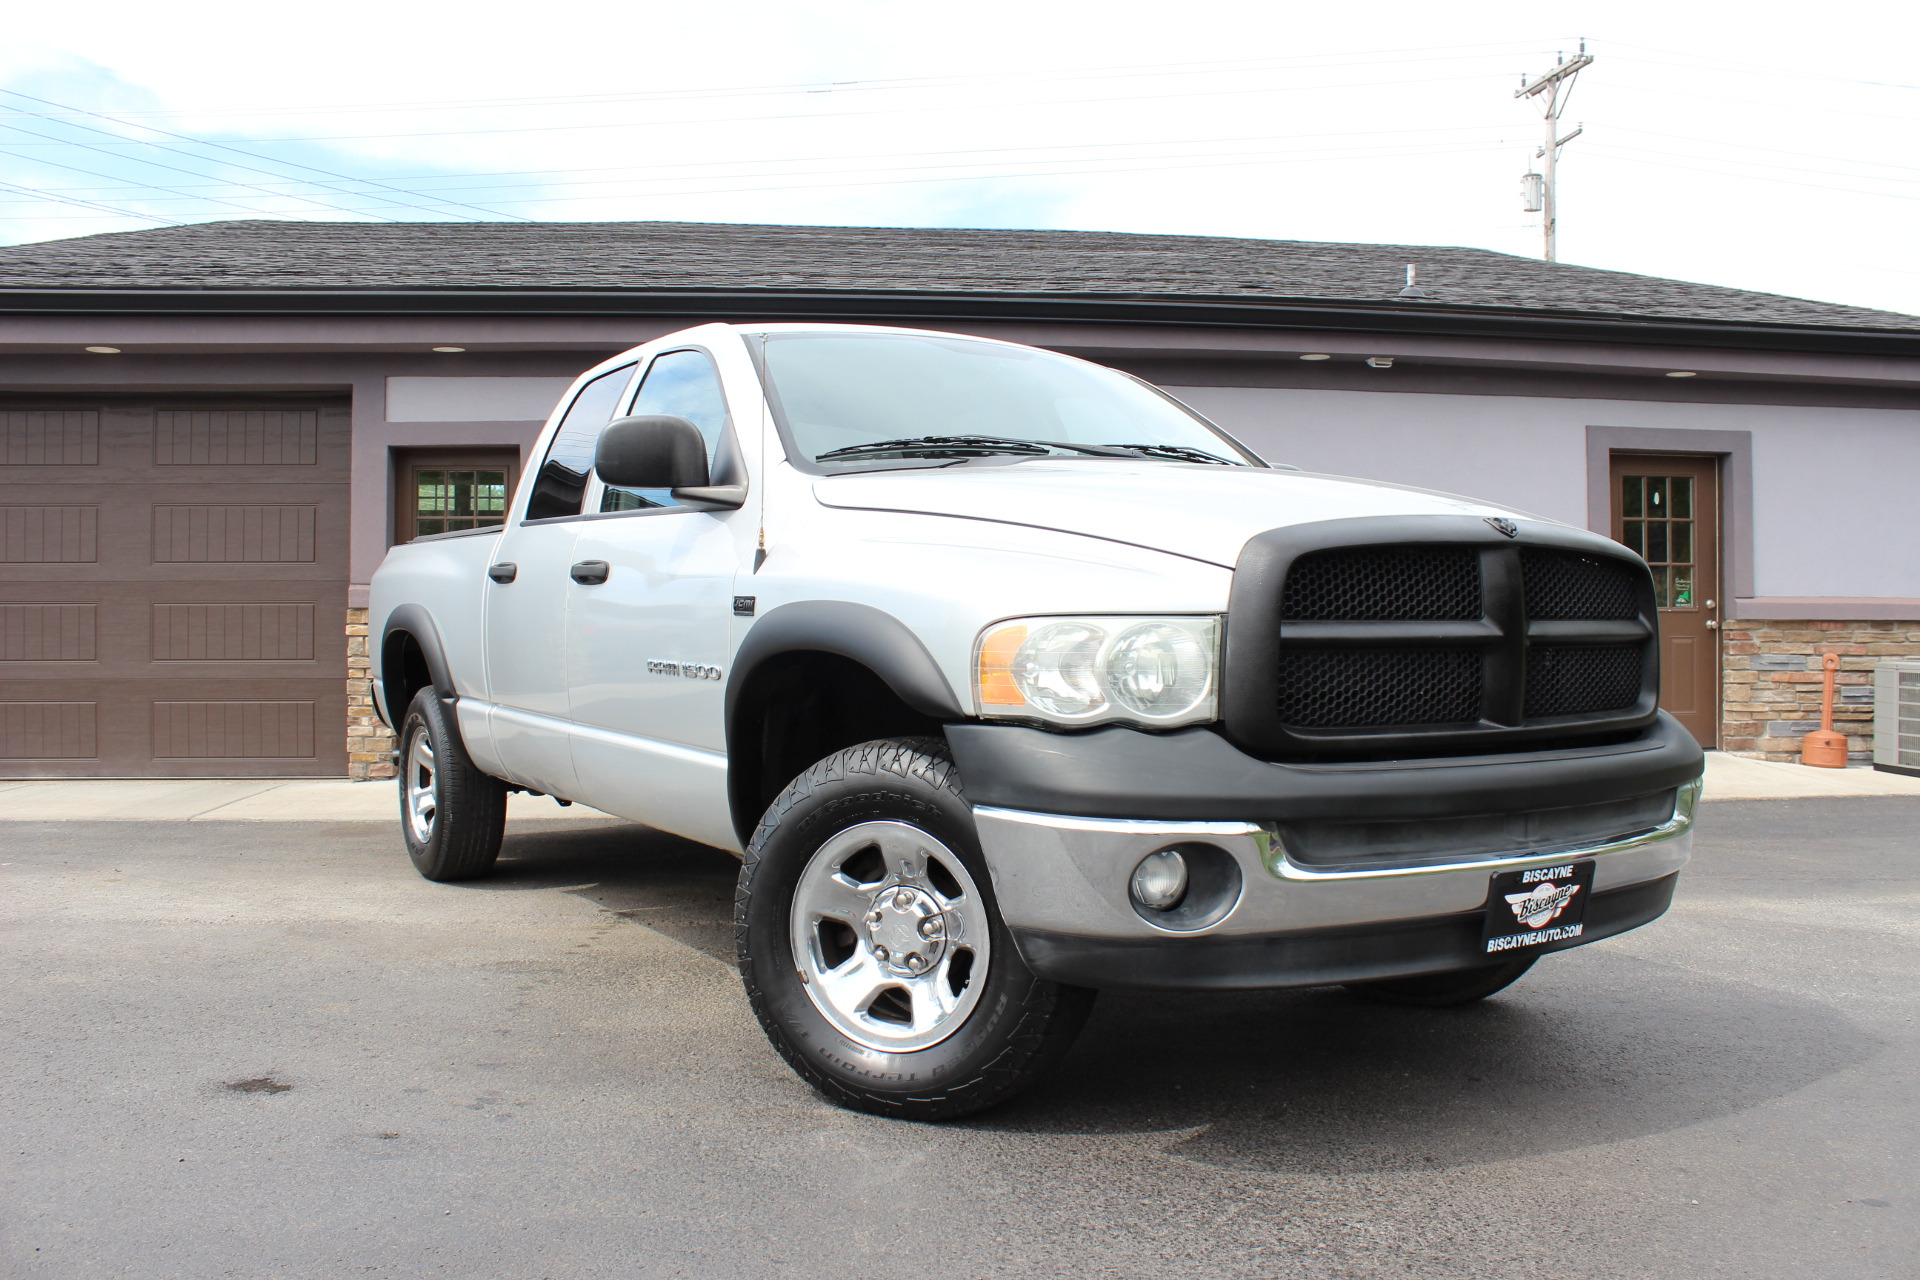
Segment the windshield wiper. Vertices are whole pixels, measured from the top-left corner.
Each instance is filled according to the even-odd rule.
[[[980,435],[924,436],[923,437],[864,443],[830,450],[815,456],[816,461],[894,454],[933,457],[965,458],[1012,454],[1022,456],[1045,456],[1051,454],[1050,446],[1035,442]]]
[[[1115,444],[1106,447],[1117,450],[1126,450],[1149,457],[1217,465],[1237,465],[1230,460],[1200,449],[1183,446],[1159,444]]]

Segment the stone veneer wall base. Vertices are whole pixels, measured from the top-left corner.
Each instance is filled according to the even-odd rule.
[[[1890,658],[1920,658],[1920,621],[1773,620],[1730,621],[1724,622],[1722,748],[1732,754],[1775,761],[1798,762],[1802,735],[1820,728],[1824,654],[1835,653],[1842,659],[1836,674],[1834,728],[1847,736],[1851,763],[1871,764],[1874,698],[1872,668]]]
[[[349,779],[358,780],[391,779],[397,774],[391,759],[395,744],[394,735],[380,720],[374,708],[368,640],[368,609],[348,608],[345,629],[348,644],[347,719],[346,729]]]

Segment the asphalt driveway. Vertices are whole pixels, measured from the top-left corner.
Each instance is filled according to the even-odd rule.
[[[626,824],[519,823],[497,876],[468,886],[434,886],[413,875],[390,825],[361,822],[0,823],[6,970],[4,1268],[14,1277],[726,1277],[745,1276],[1912,1277],[1920,1273],[1920,798],[1724,802],[1706,806],[1696,858],[1669,917],[1633,935],[1550,958],[1501,998],[1463,1011],[1404,1010],[1363,1004],[1335,990],[1216,996],[1108,993],[1063,1072],[1013,1104],[963,1123],[922,1127],[830,1108],[787,1072],[753,1025],[729,961],[733,859]]]

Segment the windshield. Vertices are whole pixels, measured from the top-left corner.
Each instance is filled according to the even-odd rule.
[[[1156,458],[1166,461],[1250,465],[1250,458],[1225,435],[1180,405],[1125,374],[1043,351],[935,335],[775,333],[765,337],[765,373],[792,445],[808,461],[832,467],[980,457],[1054,456]]]

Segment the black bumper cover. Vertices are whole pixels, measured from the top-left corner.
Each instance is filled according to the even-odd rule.
[[[1353,818],[1412,819],[1526,811],[1621,800],[1677,787],[1701,775],[1704,756],[1693,736],[1663,711],[1647,730],[1628,742],[1491,755],[1332,763],[1273,763],[1250,756],[1207,727],[1157,734],[1115,727],[1068,735],[1015,725],[949,724],[945,734],[972,804],[1054,814],[1118,819],[1268,821]]]
[[[1349,928],[1239,937],[1120,939],[1086,937],[1033,930],[1013,930],[1016,944],[1027,965],[1041,978],[1077,986],[1224,990],[1318,986],[1468,969],[1513,958],[1511,954],[1491,959],[1482,952],[1484,909],[1465,913]],[[1560,951],[1622,933],[1659,918],[1670,905],[1679,874],[1594,895],[1589,904],[1581,938],[1545,945],[1540,951]]]

